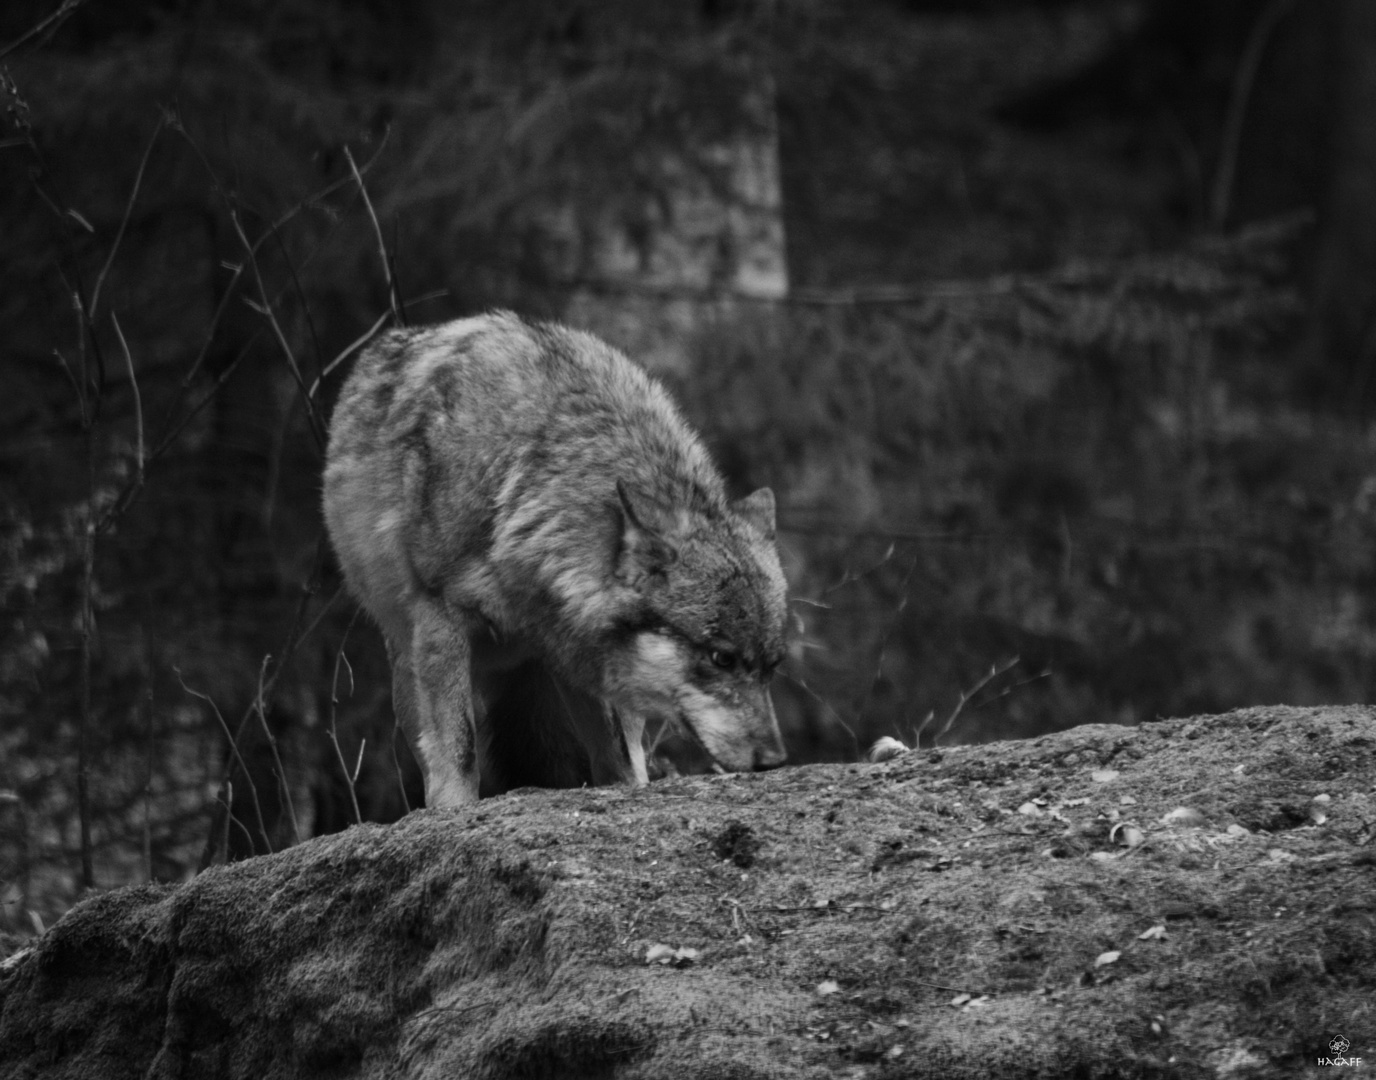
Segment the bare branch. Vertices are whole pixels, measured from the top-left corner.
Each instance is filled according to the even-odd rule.
[[[303,199],[282,214],[269,225],[269,232],[279,229],[307,207],[316,205],[327,196],[349,185],[354,180],[352,176],[342,177]],[[384,151],[390,136],[390,126],[384,133],[375,152],[362,166],[356,167],[357,173],[366,176]],[[259,239],[259,246],[264,242],[268,234]]]
[[[249,265],[253,271],[259,297],[258,302],[249,304],[268,318],[275,337],[283,350],[292,374],[304,399],[304,405],[312,432],[319,448],[323,451],[325,444],[324,427],[308,391],[294,354],[276,317],[274,300],[270,298],[256,257],[258,249],[284,224],[307,206],[342,186],[346,181],[341,179],[295,205],[273,222],[257,241],[250,241],[243,227],[234,201],[226,190],[202,149],[177,120],[169,121],[183,137],[201,162],[227,211],[235,231],[246,253]],[[370,164],[383,150],[381,145]]]
[[[90,318],[94,321],[97,317],[99,300],[102,288],[118,251],[132,214],[141,186],[146,168],[155,144],[165,125],[165,120],[160,120],[155,127],[143,154],[123,216],[106,260],[98,276],[91,295],[89,306]]]
[[[997,665],[992,665],[988,673],[978,681],[968,690],[962,691],[956,705],[940,730],[933,734],[933,747],[939,743],[940,738],[944,737],[951,729],[965,706],[982,688],[994,679],[1010,670],[1020,662],[1020,657],[1015,656],[1001,667]]]
[[[322,383],[337,367],[370,342],[378,333],[392,312],[384,312],[374,322],[367,331],[342,350],[330,363],[326,365],[310,388],[310,393],[313,397],[317,394]],[[446,295],[449,290],[440,289],[427,292],[412,298],[408,303],[413,306]]]
[[[54,348],[53,353],[58,360],[62,368],[73,388],[77,396],[79,404],[81,402],[82,390],[70,365],[65,356],[60,349]],[[83,423],[84,421],[84,410],[83,412]]]
[[[297,268],[278,229],[273,227],[271,233],[285,263],[305,319],[315,355],[317,371],[323,371],[324,359],[309,302],[297,272]]]
[[[286,773],[278,751],[277,741],[266,718],[266,708],[264,700],[264,680],[271,656],[265,655],[261,664],[254,707],[258,716],[272,756],[282,797],[293,831],[294,842],[299,845],[302,840]]]
[[[883,675],[883,665],[889,640],[907,606],[910,579],[914,571],[918,553],[914,551],[900,585],[900,599],[885,629],[880,641],[874,674],[867,685],[863,696],[856,711],[857,727],[862,724],[864,711],[874,690]],[[885,562],[892,556],[894,546],[892,542],[885,556]]]
[[[354,182],[353,175],[341,178],[304,197],[273,220],[251,249],[256,252],[273,232],[280,229],[304,210],[320,204],[327,197]],[[174,115],[169,115],[164,121],[183,137],[201,163],[214,187],[227,206],[233,204],[203,150]],[[390,127],[384,134],[374,154],[358,170],[365,177],[384,151],[390,136]]]
[[[406,792],[402,770],[396,748],[398,727],[394,719],[391,743],[391,749],[396,775],[404,812],[408,814],[412,811]]]
[[[291,373],[303,398],[309,424],[319,449],[323,452],[326,444],[324,425],[316,411],[293,351],[277,318],[273,302],[268,296],[266,286],[255,253],[255,245],[249,241],[234,207],[230,203],[229,210],[230,219],[247,255],[253,273],[259,296],[259,303],[247,301],[252,308],[265,316],[286,359]]]
[[[59,8],[2,50],[0,50],[0,61],[33,39],[41,35],[55,33],[62,23],[86,1],[84,0],[64,0]]]
[[[215,703],[208,695],[191,689],[184,681],[179,668],[174,666],[173,670],[183,690],[192,696],[204,701],[209,705],[227,740],[233,760],[237,762],[249,786],[261,836],[267,853],[272,851],[272,845],[266,828],[258,793],[251,774],[243,760],[238,747],[238,736],[232,733]],[[232,779],[227,775],[222,786],[221,799],[228,814],[232,791]],[[241,720],[240,727],[240,735],[244,725]]]
[[[875,572],[892,561],[896,548],[896,540],[891,540],[883,556],[873,564],[858,572],[852,573],[848,568],[843,574],[841,579],[833,585],[827,587],[821,592],[823,597],[828,596],[846,586],[862,579]],[[828,607],[824,602],[818,601],[815,606]]]
[[[186,427],[204,408],[247,356],[263,332],[261,328],[252,335],[232,361],[222,370],[209,390],[191,409],[172,426],[161,434],[150,456],[154,458],[160,457]]]
[[[392,260],[387,249],[380,224],[360,173],[349,148],[345,146],[344,151],[374,230],[377,241],[393,317],[398,326],[404,326],[405,322],[393,271]]]
[[[333,360],[323,368],[319,376],[311,386],[308,393],[312,398],[316,395],[324,378],[354,353],[363,347],[375,337],[385,321],[389,318],[391,312],[385,312],[372,325],[366,332],[349,345]]]
[[[1222,229],[1226,222],[1230,208],[1233,184],[1241,141],[1242,130],[1254,83],[1265,48],[1276,26],[1294,4],[1296,0],[1273,0],[1256,21],[1249,36],[1233,82],[1210,202],[1210,224],[1216,229]]]
[[[800,689],[809,697],[816,702],[828,713],[832,720],[846,732],[852,742],[854,758],[858,760],[862,754],[858,738],[854,730],[841,715],[839,711],[815,691],[801,678],[793,675],[785,670],[780,670],[778,674]]]
[[[232,270],[232,278],[224,290],[209,324],[201,347],[194,361],[181,381],[180,392],[184,393],[191,385],[207,357],[220,321],[234,293],[235,288],[244,270],[244,263],[222,265]]]
[[[115,313],[112,312],[112,322],[122,349],[133,394],[136,425],[136,470],[135,487],[141,487],[144,481],[145,453],[144,428],[141,397],[130,350]]]
[[[222,797],[217,797],[217,805],[223,804],[225,810],[220,839],[219,849],[225,862],[229,862],[229,834],[231,821],[238,824],[245,833],[248,849],[253,850],[253,839],[241,822],[236,819],[232,811],[232,801],[233,795],[232,782],[226,781],[225,790]]]
[[[363,754],[363,744],[360,745],[358,763],[351,777],[338,740],[336,723],[338,698],[338,678],[341,661],[345,664],[348,670],[350,682],[350,696],[353,692],[353,680],[352,671],[344,654],[348,636],[358,618],[361,607],[355,612],[346,628],[337,651],[331,685],[331,698],[328,734],[333,746],[347,785],[356,823],[363,823],[357,798],[355,784]]]
[[[220,849],[225,860],[228,861],[229,835],[231,823],[239,828],[244,837],[248,850],[252,850],[254,846],[253,837],[244,824],[232,813],[233,787],[232,782],[226,782],[225,790],[222,796],[217,795],[216,804],[224,806],[225,810],[220,837]]]
[[[917,725],[914,731],[911,742],[912,747],[916,749],[920,747],[920,740],[923,733],[935,716],[935,710],[930,708],[922,721]]]
[[[143,788],[143,807],[142,838],[145,878],[148,882],[153,882],[152,855],[152,824],[153,782],[155,759],[155,737],[152,676],[149,667],[147,648],[145,644],[141,675],[145,684],[145,691],[142,696],[147,724],[147,747],[145,781]]]
[[[343,584],[339,586],[303,632],[301,628],[302,620],[310,600],[318,590],[325,551],[325,541],[323,535],[318,540],[312,577],[302,586],[300,601],[284,639],[279,661],[271,676],[260,689],[260,695],[265,700],[269,697],[301,642],[312,633],[343,591]],[[217,836],[222,824],[218,807],[214,813],[198,870],[207,868],[213,858]],[[231,738],[235,741],[242,736],[255,711],[256,705],[250,705],[241,718],[236,732]],[[222,784],[227,785],[233,778],[233,761],[227,768]],[[236,756],[240,768],[244,763]]]
[[[96,494],[96,424],[93,411],[83,409],[87,475],[87,499],[82,542],[82,581],[80,599],[80,649],[79,708],[77,742],[77,789],[83,886],[89,890],[95,887],[92,847],[89,788],[89,738],[94,725],[92,705],[92,676],[94,625],[94,569],[96,538],[95,506]]]

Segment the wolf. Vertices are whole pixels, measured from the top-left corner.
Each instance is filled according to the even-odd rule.
[[[391,662],[395,713],[422,769],[427,806],[452,807],[473,803],[483,791],[483,772],[552,779],[553,784],[648,782],[643,733],[649,721],[685,730],[717,765],[729,772],[771,768],[787,759],[769,693],[770,678],[785,654],[786,588],[775,539],[775,499],[767,487],[732,502],[705,448],[659,383],[619,351],[590,334],[500,311],[429,327],[393,330],[367,346],[343,386],[331,420],[323,487],[324,519],[349,589],[382,628]]]

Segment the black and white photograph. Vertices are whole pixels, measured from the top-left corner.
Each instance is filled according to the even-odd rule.
[[[8,0],[0,6],[0,1080],[829,1080],[1327,1080],[1376,1072],[1376,1],[1333,0]]]

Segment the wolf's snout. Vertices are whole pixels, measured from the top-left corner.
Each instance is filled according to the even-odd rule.
[[[787,751],[781,746],[761,749],[757,748],[754,754],[753,771],[764,771],[776,768],[786,763],[787,759]]]

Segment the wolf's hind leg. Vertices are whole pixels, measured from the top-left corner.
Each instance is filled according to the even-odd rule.
[[[478,801],[479,777],[475,716],[471,678],[471,657],[466,627],[435,603],[427,601],[414,606],[411,637],[404,648],[391,641],[395,711],[423,771],[427,807],[436,808],[464,806]]]

